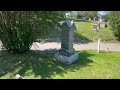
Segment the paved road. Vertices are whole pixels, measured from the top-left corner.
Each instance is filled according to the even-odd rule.
[[[50,43],[40,43],[37,42],[33,43],[33,44],[31,48],[31,50],[39,50],[52,49],[60,49],[61,45],[62,44],[54,42]],[[74,44],[74,47],[76,51],[82,50],[86,50],[90,49],[97,50],[97,43],[88,43],[84,44],[76,43],[78,44]],[[120,43],[115,43],[117,44],[113,43],[105,44],[106,43],[101,43],[100,46],[100,50],[106,50],[106,48],[109,48],[110,51],[119,51],[120,53]]]

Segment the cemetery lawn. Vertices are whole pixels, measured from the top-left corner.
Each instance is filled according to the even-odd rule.
[[[75,24],[76,24],[77,30],[75,32],[75,36],[74,34],[75,38],[74,41],[77,42],[84,42],[82,43],[91,42],[97,42],[98,38],[98,34],[100,36],[101,40],[101,42],[110,43],[120,43],[120,42],[117,41],[112,32],[112,29],[111,31],[109,26],[106,28],[102,28],[97,31],[94,31],[92,28],[92,23],[94,22],[88,22],[78,21],[80,22],[76,21]],[[45,39],[42,41],[46,40],[46,42],[50,42],[48,41],[53,42],[60,42],[60,39],[61,31],[57,29],[51,29],[51,33],[50,31],[48,35],[43,37]]]
[[[96,51],[92,50],[84,50],[82,51],[78,51],[79,55],[79,59],[77,62],[70,66],[62,64],[54,60],[54,53],[56,52],[50,52],[32,51],[27,52],[24,54],[12,54],[8,53],[5,51],[1,51],[0,54],[0,69],[2,69],[6,72],[3,74],[0,73],[0,79],[14,79],[16,74],[20,74],[24,79],[120,79],[120,64],[119,66],[120,60],[120,52],[116,52],[106,53],[103,51],[100,53],[96,53]]]
[[[76,25],[78,29],[75,31],[75,38],[76,36],[78,41],[87,42],[94,42],[92,41],[96,42],[98,39],[98,34],[100,37],[102,42],[107,41],[105,42],[112,43],[118,43],[118,42],[115,38],[112,32],[112,29],[111,31],[109,26],[106,28],[102,28],[97,31],[94,31],[92,28],[92,22],[75,22]]]

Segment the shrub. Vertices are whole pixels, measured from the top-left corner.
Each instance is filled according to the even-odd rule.
[[[115,38],[116,36],[119,41],[120,39],[120,11],[111,11],[110,14],[110,18],[109,16],[110,20],[109,23],[111,27],[111,30],[113,30],[113,32],[115,36]]]
[[[29,50],[33,42],[38,38],[42,37],[42,36],[47,34],[51,29],[48,29],[58,23],[59,21],[64,20],[64,12],[56,11],[1,11],[0,14],[0,38],[4,46],[8,51],[15,52],[24,52]]]

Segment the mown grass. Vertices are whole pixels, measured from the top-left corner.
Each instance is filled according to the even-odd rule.
[[[20,74],[23,78],[24,79],[112,79],[110,78],[116,79],[120,78],[120,69],[119,71],[120,65],[119,66],[120,60],[120,53],[118,52],[104,53],[106,52],[97,53],[93,50],[86,50],[88,51],[82,50],[84,51],[78,51],[79,55],[79,60],[75,63],[72,65],[65,65],[60,63],[54,59],[54,53],[55,55],[56,51],[55,52],[49,51],[51,52],[45,51],[44,52],[38,51],[31,51],[24,54],[12,54],[8,53],[5,51],[1,51],[0,54],[0,69],[2,69],[6,71],[6,73],[2,74],[0,74],[0,78],[3,79],[14,79],[16,74]]]
[[[114,36],[112,32],[112,29],[111,31],[109,26],[106,28],[102,28],[97,31],[94,31],[92,28],[92,26],[93,22],[75,22],[77,27],[77,31],[75,31],[75,37],[76,37],[83,42],[96,42],[98,39],[98,35],[100,37],[102,42],[118,43],[118,42]]]
[[[97,31],[94,31],[92,28],[92,24],[93,22],[76,21],[75,22],[77,29],[74,34],[74,41],[77,42],[84,42],[82,43],[86,42],[84,43],[89,42],[97,42],[98,38],[98,35],[101,39],[101,42],[110,43],[119,43],[119,41],[117,41],[112,32],[112,29],[111,31],[109,26],[106,28],[102,28]],[[43,37],[43,41],[46,42],[60,42],[61,32],[61,30],[57,28],[54,28],[53,30],[52,28],[48,35]]]

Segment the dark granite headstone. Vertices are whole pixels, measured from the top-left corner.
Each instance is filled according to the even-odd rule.
[[[73,48],[74,34],[74,30],[78,30],[77,29],[75,25],[75,23],[71,22],[73,21],[68,20],[62,24],[61,29],[62,32],[61,37],[61,49],[59,49],[59,52],[55,54],[56,61],[57,59],[58,61],[63,63],[66,64],[70,65],[71,64],[77,61],[78,59],[78,53],[76,53],[74,48]]]
[[[60,48],[59,52],[61,55],[70,56],[75,53],[75,49],[73,48],[74,34],[74,30],[76,30],[76,27],[74,23],[70,24],[72,23],[69,21],[65,22],[62,24],[62,29],[61,42],[61,50]]]

